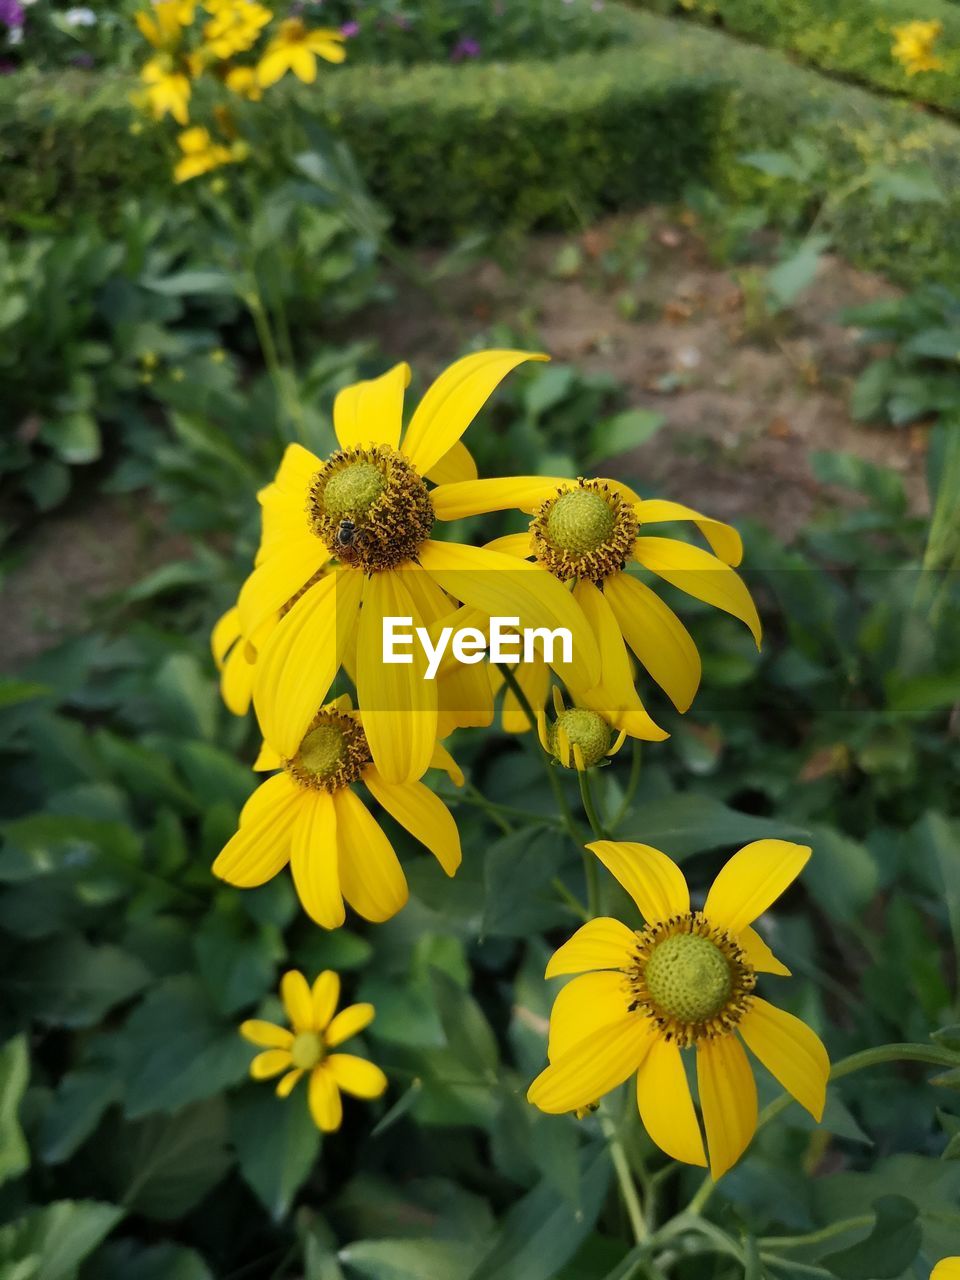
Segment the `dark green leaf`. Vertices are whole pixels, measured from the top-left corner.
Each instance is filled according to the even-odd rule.
[[[287,1214],[297,1192],[307,1177],[320,1149],[320,1134],[307,1112],[305,1083],[301,1082],[300,1088],[288,1099],[279,1099],[270,1087],[263,1084],[249,1088],[231,1106],[231,1133],[238,1158],[241,1174],[275,1221],[281,1221]]]
[[[874,1205],[876,1216],[875,1223],[867,1238],[857,1244],[821,1259],[821,1264],[842,1280],[896,1280],[913,1262],[920,1248],[922,1237],[917,1206],[903,1196],[890,1195],[879,1198]]]
[[[0,1051],[0,1184],[18,1175],[29,1167],[30,1157],[19,1119],[20,1104],[27,1086],[29,1075],[29,1060],[26,1036],[20,1035],[6,1043]]]

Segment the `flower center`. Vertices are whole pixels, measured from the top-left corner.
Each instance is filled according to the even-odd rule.
[[[292,1060],[295,1067],[308,1070],[316,1066],[323,1056],[324,1049],[323,1042],[319,1034],[315,1032],[303,1032],[296,1035],[290,1050]]]
[[[361,725],[350,716],[326,708],[320,712],[304,736],[297,754],[284,766],[301,786],[331,792],[339,790],[358,780],[372,758]]]
[[[280,25],[279,34],[282,41],[289,44],[301,42],[305,39],[307,32],[304,22],[299,18],[294,17],[283,20]]]
[[[564,759],[562,753],[562,737],[566,737],[571,754],[575,746],[581,749],[584,768],[591,768],[605,758],[611,746],[612,736],[609,724],[597,713],[589,709],[574,707],[560,712],[550,729],[548,738],[551,752],[566,768],[576,767],[575,756]]]
[[[371,572],[390,569],[414,558],[421,543],[430,535],[434,521],[433,507],[426,485],[411,464],[394,449],[381,445],[366,449],[351,449],[335,452],[313,479],[306,511],[311,529],[342,563]]]
[[[623,569],[637,533],[637,521],[631,506],[615,491],[601,481],[580,478],[575,486],[563,486],[556,495],[542,504],[531,525],[533,545],[538,561],[563,581],[579,578],[599,583]]]
[[[641,1009],[658,1024],[662,1032],[685,1047],[699,1040],[729,1033],[748,1009],[757,978],[736,941],[723,930],[713,927],[701,913],[688,913],[639,932],[635,966],[629,973],[634,1009]]]

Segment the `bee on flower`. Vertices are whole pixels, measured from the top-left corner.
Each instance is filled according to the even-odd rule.
[[[914,20],[892,27],[893,40],[892,55],[905,69],[908,75],[912,76],[924,72],[944,70],[944,63],[934,52],[935,46],[943,31],[943,23],[938,20]]]
[[[364,1030],[375,1019],[374,1005],[367,1003],[354,1004],[336,1012],[340,996],[340,978],[330,969],[319,974],[311,986],[301,972],[293,970],[283,975],[280,994],[290,1026],[285,1027],[260,1019],[244,1020],[239,1029],[242,1036],[261,1050],[251,1062],[250,1073],[255,1081],[281,1077],[275,1089],[278,1097],[287,1098],[304,1075],[308,1075],[308,1106],[315,1125],[323,1132],[335,1132],[341,1125],[343,1112],[341,1092],[369,1101],[381,1097],[389,1084],[383,1070],[365,1058],[338,1051],[340,1046]]]

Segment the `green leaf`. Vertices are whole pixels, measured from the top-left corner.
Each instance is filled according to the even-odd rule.
[[[219,1012],[229,1015],[255,1003],[273,986],[275,965],[283,956],[284,950],[275,931],[264,928],[257,929],[248,918],[228,918],[214,913],[203,921],[194,939],[194,946],[199,972]]]
[[[874,1204],[876,1221],[868,1237],[855,1245],[821,1259],[821,1264],[842,1280],[897,1280],[916,1258],[922,1242],[917,1206],[903,1196],[889,1195],[877,1199]]]
[[[561,364],[538,365],[535,371],[531,371],[523,395],[524,407],[531,418],[536,419],[564,400],[573,385],[575,377],[574,371],[570,366]]]
[[[108,1107],[121,1096],[121,1084],[114,1072],[105,1068],[89,1067],[70,1072],[60,1081],[50,1106],[44,1116],[38,1140],[40,1157],[48,1164],[58,1164],[72,1156],[94,1130]]]
[[[390,1239],[361,1241],[350,1244],[340,1251],[339,1260],[352,1273],[370,1280],[468,1280],[476,1250],[467,1245],[444,1240],[425,1239]]]
[[[592,435],[590,450],[587,461],[596,464],[636,448],[652,439],[666,422],[665,416],[655,411],[643,409],[631,409],[622,412],[598,424]]]
[[[630,811],[615,833],[618,839],[635,839],[654,846],[677,860],[711,849],[744,844],[758,839],[775,838],[804,842],[809,842],[809,830],[792,826],[780,820],[739,813],[714,798],[686,793],[678,793],[643,803],[639,808]]]
[[[100,430],[96,420],[90,413],[79,411],[65,414],[44,424],[42,438],[65,464],[78,465],[91,463],[101,456],[102,446]]]
[[[558,871],[555,834],[528,827],[496,841],[488,850],[484,864],[484,914],[480,932],[483,937],[524,937],[556,927],[569,920],[569,911],[558,901],[552,882]]]
[[[829,246],[829,239],[815,235],[804,241],[794,253],[767,272],[766,287],[777,306],[783,308],[790,306],[803,291],[813,282],[825,251]]]
[[[89,1201],[60,1201],[35,1210],[0,1229],[0,1259],[24,1259],[32,1257],[38,1259],[37,1280],[73,1280],[78,1267],[124,1216],[124,1211],[116,1206]]]
[[[770,176],[780,178],[800,180],[805,176],[802,167],[794,157],[786,152],[761,151],[744,154],[738,157],[742,163]]]
[[[25,948],[19,953],[17,972],[0,977],[0,986],[7,979],[12,979],[17,1004],[25,1014],[49,1025],[80,1028],[94,1026],[110,1010],[144,988],[150,980],[148,969],[135,957],[113,945],[93,946],[78,934],[69,934],[59,939],[56,946],[45,944]]]
[[[214,1280],[213,1275],[200,1255],[192,1249],[166,1243],[143,1247],[133,1240],[126,1239],[109,1243],[100,1249],[84,1270],[83,1280],[154,1280]]]
[[[228,271],[211,270],[185,270],[162,278],[142,279],[140,283],[145,288],[160,295],[177,297],[188,295],[207,294],[233,296],[238,292],[236,279]]]
[[[19,1120],[19,1108],[29,1080],[29,1060],[26,1036],[21,1034],[7,1042],[0,1051],[0,1184],[20,1174],[29,1167],[30,1155]]]
[[[298,1191],[307,1177],[320,1151],[320,1134],[307,1113],[303,1083],[291,1098],[279,1099],[269,1087],[261,1085],[250,1088],[231,1106],[231,1133],[243,1177],[275,1221],[279,1222],[286,1216]]]
[[[455,1057],[469,1070],[494,1076],[499,1058],[496,1040],[488,1022],[474,998],[460,987],[446,972],[433,967],[430,974],[439,1015],[448,1047]]]

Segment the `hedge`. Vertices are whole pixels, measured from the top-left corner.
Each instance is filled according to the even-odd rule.
[[[768,46],[787,51],[811,65],[960,115],[960,6],[953,0],[802,0],[632,0],[636,4],[660,14],[681,14]],[[938,20],[944,28],[934,51],[943,63],[943,69],[911,75],[892,57],[893,27],[915,19]]]

